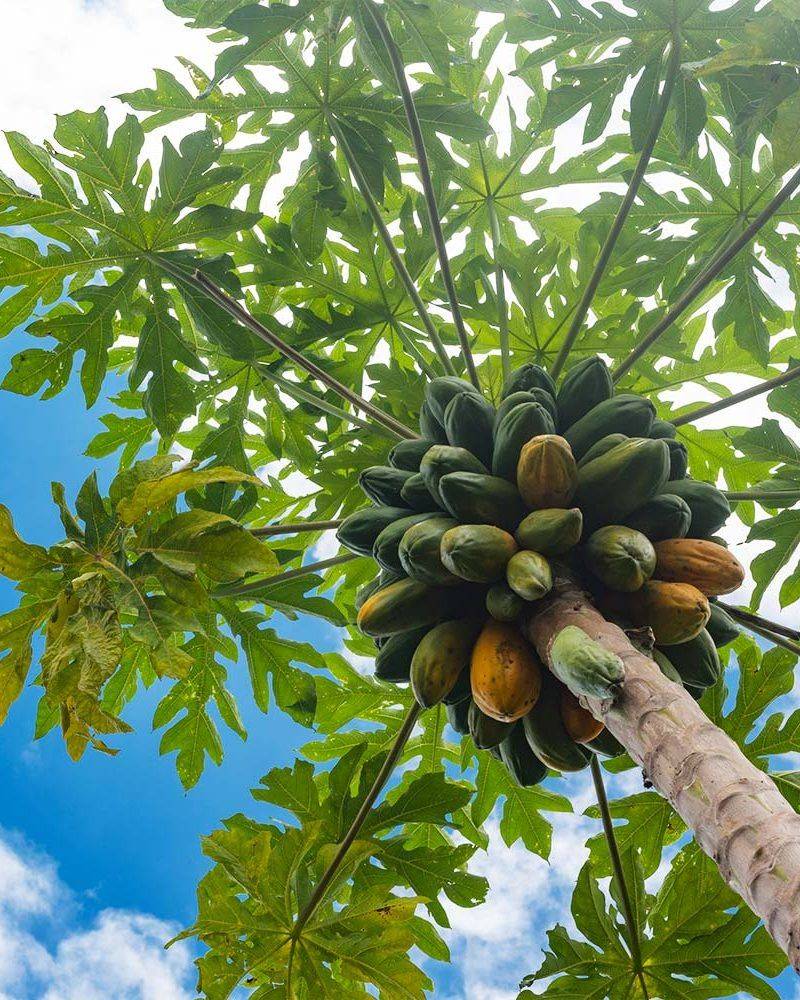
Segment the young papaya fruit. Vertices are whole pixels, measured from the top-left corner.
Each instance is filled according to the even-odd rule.
[[[434,587],[409,579],[402,579],[388,585],[367,598],[357,615],[357,625],[364,634],[380,637],[432,625],[444,618],[458,605],[455,588]]]
[[[554,426],[557,420],[557,408],[555,400],[551,394],[543,389],[535,387],[530,390],[516,392],[504,398],[498,407],[496,412],[494,433],[496,438],[498,429],[506,415],[518,406],[527,403],[539,403],[551,416]]]
[[[681,480],[686,477],[688,469],[688,450],[684,444],[675,440],[670,439],[666,439],[670,454],[670,466],[669,481]]]
[[[429,491],[422,473],[418,472],[410,475],[401,488],[401,499],[403,503],[413,510],[419,512],[425,512],[441,510],[436,500]]]
[[[546,434],[553,434],[556,428],[548,410],[535,401],[514,407],[496,428],[492,466],[492,474],[503,478],[513,483],[517,478],[517,468],[523,447],[533,438]]]
[[[552,588],[553,582],[552,570],[547,559],[539,553],[528,550],[523,550],[518,552],[510,558],[505,569],[506,575],[506,581],[511,590],[525,601],[530,602],[538,600],[545,596]]]
[[[568,688],[562,687],[561,692],[560,715],[568,736],[575,742],[581,744],[586,744],[600,735],[605,728],[604,723],[600,722],[585,708],[581,704]]]
[[[444,696],[442,700],[445,705],[456,704],[471,698],[471,685],[469,669],[465,669],[459,674],[455,684],[451,690]],[[483,620],[481,617],[474,619],[479,622]]]
[[[706,627],[716,647],[721,648],[734,641],[741,633],[741,629],[730,615],[716,603],[710,602],[710,618]]]
[[[514,370],[504,384],[502,395],[504,399],[517,391],[529,391],[535,388],[539,388],[545,391],[554,398],[556,397],[556,387],[550,375],[541,366],[531,363],[527,363]]]
[[[345,518],[337,530],[336,536],[341,545],[353,552],[363,555],[371,555],[376,539],[383,530],[393,523],[409,515],[409,508],[401,507],[364,507]]]
[[[486,750],[499,745],[509,734],[516,723],[499,721],[484,713],[473,700],[470,705],[468,720],[469,732],[477,748],[482,750]]]
[[[456,376],[442,376],[430,380],[425,387],[425,399],[431,414],[441,425],[445,427],[445,412],[448,405],[455,396],[464,393],[480,395],[479,391],[471,382]]]
[[[660,492],[676,495],[686,502],[691,512],[691,523],[687,536],[697,538],[707,538],[715,533],[724,525],[731,513],[730,505],[725,495],[711,484],[687,478],[670,482]]]
[[[449,445],[436,445],[428,450],[421,461],[420,472],[431,495],[442,508],[444,504],[439,489],[439,483],[444,476],[456,472],[467,472],[486,475],[488,470],[472,453],[463,448],[454,447]]]
[[[442,562],[440,546],[443,535],[458,524],[454,519],[442,515],[419,522],[408,528],[402,536],[398,550],[399,560],[404,571],[413,579],[432,585],[455,585],[463,582],[449,571]]]
[[[553,434],[544,434],[532,438],[522,447],[517,467],[517,486],[524,501],[533,509],[566,508],[570,506],[578,482],[578,469],[570,447],[564,438]]]
[[[686,642],[695,637],[706,625],[710,617],[710,607],[707,597],[695,587],[689,584],[662,581],[651,579],[639,590],[623,597],[609,592],[603,597],[604,602],[611,598],[611,607],[623,618],[638,626],[649,626],[653,632],[657,645],[670,646]]]
[[[605,362],[599,356],[593,356],[579,362],[569,369],[562,381],[557,394],[557,401],[559,413],[559,426],[563,429],[571,426],[599,404],[613,396],[614,388],[611,375]]]
[[[482,711],[498,721],[510,722],[520,718],[528,712],[539,696],[543,669],[535,652],[514,625],[489,619],[484,625],[472,651],[471,664],[471,682],[473,699]]]
[[[583,526],[583,518],[580,508],[550,508],[533,511],[521,522],[516,532],[516,539],[521,548],[532,550],[546,556],[561,556],[580,542]]]
[[[684,643],[669,646],[665,654],[672,666],[680,676],[682,682],[689,687],[704,689],[714,685],[722,673],[722,667],[718,652],[710,635],[706,629],[702,629],[695,637]]]
[[[388,464],[395,468],[413,472],[419,471],[421,461],[426,452],[437,442],[421,438],[401,440],[391,448],[388,457]]]
[[[551,644],[549,662],[551,671],[559,680],[573,691],[585,696],[606,700],[615,698],[624,680],[624,665],[618,656],[593,639],[578,626],[570,625],[562,628]]]
[[[495,620],[506,622],[514,622],[526,608],[526,601],[514,593],[505,581],[499,581],[490,587],[486,595],[486,609]]]
[[[548,769],[543,762],[539,760],[530,748],[521,725],[517,723],[499,746],[489,750],[499,750],[500,758],[515,783],[522,787],[533,787],[546,777]]]
[[[409,514],[406,510],[406,516],[395,521],[385,527],[376,538],[372,552],[373,557],[382,568],[398,573],[403,573],[403,568],[399,555],[399,546],[406,531],[414,525],[438,516],[433,512]]]
[[[672,538],[683,538],[688,533],[691,522],[691,511],[687,503],[680,497],[667,493],[662,493],[653,497],[628,515],[624,523],[645,535],[653,542],[657,542]]]
[[[465,472],[454,472],[442,477],[439,483],[439,490],[444,507],[460,522],[475,524],[491,524],[510,532],[514,532],[527,511],[522,499],[514,486],[502,478]]]
[[[683,686],[682,678],[665,653],[657,648],[653,648],[651,652],[653,659],[659,667],[662,674],[675,683]]]
[[[671,422],[658,418],[653,421],[649,434],[650,438],[669,439],[674,439],[677,434],[677,428]]]
[[[487,468],[491,467],[493,451],[493,434],[495,418],[495,408],[480,394],[460,393],[451,399],[445,411],[444,422],[448,441],[451,446],[465,448],[478,458]]]
[[[413,655],[425,635],[429,630],[428,625],[424,627],[398,633],[389,637],[383,644],[376,655],[375,660],[374,674],[378,679],[392,683],[402,683],[410,681],[410,672]]]
[[[426,400],[424,400],[420,408],[419,421],[419,428],[421,437],[427,440],[431,440],[437,443],[446,444],[448,440],[444,425],[438,419],[434,417]]]
[[[535,706],[524,716],[522,723],[525,736],[529,746],[538,759],[550,769],[565,772],[581,771],[588,763],[589,753],[571,738],[567,732],[561,713],[561,687],[552,675],[547,674],[543,679],[541,694]]]
[[[505,573],[507,564],[517,550],[517,545],[512,535],[496,526],[484,524],[460,524],[449,529],[442,535],[440,544],[441,562],[451,574],[471,582],[488,583],[500,579]]]
[[[586,566],[603,584],[617,591],[631,592],[637,590],[651,577],[656,566],[656,549],[645,535],[629,527],[618,525],[609,525],[595,531],[589,538],[584,551]]]
[[[607,435],[599,441],[594,444],[582,457],[578,463],[579,469],[596,458],[598,458],[610,451],[618,445],[623,443],[629,439],[628,435],[618,433]]]
[[[381,569],[374,579],[360,587],[356,593],[354,603],[356,612],[358,612],[368,598],[380,589],[402,578],[402,574],[398,574],[382,569]]]
[[[406,505],[402,497],[402,488],[413,473],[388,466],[374,466],[363,470],[359,476],[359,485],[368,498],[376,504],[392,507],[402,507]]]
[[[655,574],[661,580],[691,584],[708,596],[716,596],[729,593],[739,588],[744,580],[744,569],[733,554],[727,549],[711,541],[694,538],[675,538],[658,542],[655,546],[656,561]]]
[[[480,628],[480,622],[473,619],[460,619],[442,622],[427,632],[417,647],[412,658],[410,676],[412,692],[421,708],[430,708],[439,703],[452,691],[462,672],[468,668],[472,650]]]
[[[631,438],[578,470],[575,498],[583,512],[585,530],[592,531],[605,524],[619,524],[662,489],[669,473],[669,452],[665,441],[640,438]]]
[[[453,704],[446,704],[446,714],[448,722],[457,734],[462,735],[466,735],[470,733],[468,721],[469,714],[472,704],[471,697]]]
[[[632,437],[647,437],[651,428],[655,413],[655,407],[648,398],[632,394],[622,394],[605,400],[594,407],[577,421],[566,428],[563,434],[571,447],[577,461],[596,443],[609,434],[622,433]]]

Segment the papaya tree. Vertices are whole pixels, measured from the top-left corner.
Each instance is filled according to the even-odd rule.
[[[800,632],[781,612],[800,599],[798,277],[800,154],[800,18],[790,1],[642,0],[590,7],[573,0],[300,0],[296,3],[166,0],[167,8],[212,38],[217,59],[119,97],[112,119],[104,108],[63,115],[48,143],[7,133],[15,178],[0,175],[2,210],[0,327],[25,341],[2,381],[6,391],[50,398],[78,377],[88,406],[106,407],[87,454],[119,463],[107,491],[91,475],[74,498],[52,485],[65,537],[48,548],[19,537],[7,508],[0,510],[0,572],[17,582],[21,602],[1,618],[0,720],[29,683],[40,689],[35,736],[60,729],[69,756],[124,750],[125,706],[154,683],[162,694],[153,720],[187,790],[224,757],[223,730],[244,734],[227,675],[243,662],[259,709],[286,712],[312,734],[296,758],[266,774],[253,795],[278,811],[269,824],[236,814],[202,841],[210,866],[198,889],[199,992],[204,996],[419,998],[430,988],[423,957],[445,960],[449,908],[480,906],[488,884],[469,867],[495,815],[503,841],[549,856],[553,814],[570,811],[570,773],[590,768],[600,824],[572,898],[573,929],[554,927],[541,968],[507,970],[526,996],[647,997],[778,996],[767,980],[800,963],[800,775],[786,768],[800,720],[777,703],[793,686]],[[342,651],[330,653],[282,634],[283,619],[315,615],[342,632]],[[603,776],[641,768],[644,790],[609,801]],[[126,376],[127,389],[106,399],[107,373]],[[752,559],[734,544],[744,539],[763,545]]]

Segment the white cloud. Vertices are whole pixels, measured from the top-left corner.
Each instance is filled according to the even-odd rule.
[[[22,840],[0,830],[0,1000],[146,1000],[191,1000],[194,975],[191,949],[182,942],[165,951],[163,945],[179,928],[152,915],[113,909],[102,910],[87,921],[83,918],[81,900],[60,880],[54,862]]]

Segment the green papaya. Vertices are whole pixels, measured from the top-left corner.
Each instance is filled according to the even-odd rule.
[[[513,591],[505,581],[499,581],[490,587],[486,595],[486,609],[495,620],[506,622],[511,622],[516,620],[525,608],[526,602]]]
[[[487,475],[489,470],[470,452],[465,449],[448,445],[436,445],[427,452],[421,461],[420,470],[430,494],[440,506],[444,506],[439,489],[439,483],[443,476],[456,472],[468,472]]]
[[[660,650],[655,648],[651,651],[653,658],[659,667],[664,676],[676,683],[683,686],[682,678],[667,656]]]
[[[583,525],[583,517],[580,508],[550,508],[533,511],[520,523],[515,536],[520,548],[532,550],[546,556],[562,555],[571,549],[580,541]]]
[[[431,494],[426,484],[425,479],[422,473],[411,473],[401,489],[401,500],[412,510],[420,512],[426,512],[440,509],[435,499]]]
[[[388,464],[395,468],[413,472],[419,471],[421,461],[426,452],[437,442],[422,438],[407,440],[402,440],[393,446],[388,455]]]
[[[439,482],[439,491],[444,506],[459,522],[477,524],[493,524],[511,532],[515,531],[527,510],[517,490],[511,483],[499,477],[463,472],[453,472],[442,477]]]
[[[401,578],[403,574],[397,574],[381,569],[374,579],[360,587],[356,593],[354,604],[356,611],[359,611],[367,599],[369,597],[380,589]]]
[[[652,576],[656,565],[656,550],[644,534],[626,526],[610,525],[596,530],[589,538],[584,551],[587,568],[605,585],[617,591],[630,592],[637,590]]]
[[[457,734],[466,736],[469,732],[468,718],[472,703],[471,699],[468,698],[456,703],[446,705],[446,714],[448,722]]]
[[[451,585],[461,583],[460,579],[452,575],[442,562],[440,548],[443,535],[450,529],[458,525],[456,520],[443,515],[433,517],[417,523],[409,527],[402,536],[398,550],[398,555],[401,566],[410,578],[433,585]]]
[[[408,515],[393,522],[381,531],[375,541],[372,552],[373,557],[382,568],[398,573],[403,573],[403,568],[399,555],[399,547],[403,536],[409,528],[422,521],[436,517],[436,513],[417,513]]]
[[[577,461],[595,444],[608,435],[614,433],[622,433],[630,437],[647,437],[655,415],[655,406],[648,398],[632,394],[622,394],[601,402],[564,431],[563,435],[571,447]]]
[[[611,375],[605,362],[598,355],[581,360],[569,370],[564,377],[557,393],[557,401],[559,417],[559,428],[564,429],[573,425],[597,405],[613,397],[614,389]]]
[[[617,433],[607,435],[599,441],[594,444],[584,455],[578,463],[579,467],[587,464],[591,461],[602,456],[618,445],[630,439],[628,435]]]
[[[549,412],[554,424],[557,422],[557,408],[554,398],[545,390],[537,388],[526,391],[516,392],[505,398],[497,408],[495,423],[495,436],[497,433],[497,429],[503,418],[512,410],[524,403],[538,403]]]
[[[374,674],[378,679],[392,683],[404,683],[410,680],[411,662],[415,651],[429,629],[428,625],[390,636],[382,645],[375,658]]]
[[[409,471],[396,469],[390,466],[374,466],[363,470],[359,476],[359,486],[366,495],[370,499],[376,504],[392,507],[401,507],[405,505],[402,495],[402,488],[413,474]]]
[[[560,706],[561,702],[561,693],[558,685],[549,673],[545,672],[542,681],[542,688],[538,701],[522,720],[523,731],[530,748],[538,759],[550,769],[565,772],[580,771],[587,765],[590,755],[582,746],[571,739],[563,723]]]
[[[680,676],[683,683],[696,688],[706,688],[712,686],[721,677],[722,665],[711,635],[704,628],[695,638],[677,645],[670,645],[666,656]]]
[[[551,568],[546,558],[539,553],[525,550],[516,553],[508,562],[506,569],[506,579],[510,588],[525,601],[535,601],[546,595],[553,587],[553,578]]]
[[[710,605],[711,615],[706,628],[717,648],[722,648],[735,640],[741,633],[741,629],[730,615],[717,604],[712,601]]]
[[[417,647],[412,658],[410,677],[412,690],[419,705],[425,709],[437,705],[452,691],[459,677],[468,666],[472,650],[482,623],[473,619],[460,619],[443,622],[427,632]]]
[[[446,617],[461,603],[460,588],[433,587],[410,579],[402,579],[381,588],[365,601],[358,613],[357,622],[359,629],[366,635],[382,637],[432,625]]]
[[[691,511],[687,503],[679,497],[669,493],[662,493],[653,497],[626,517],[625,524],[647,536],[652,543],[668,539],[686,537],[691,523]]]
[[[469,732],[477,748],[481,750],[488,750],[492,747],[499,746],[510,733],[516,723],[497,720],[486,714],[472,701],[469,708],[468,723]]]
[[[706,538],[714,534],[724,525],[731,513],[730,505],[724,494],[711,484],[691,479],[685,479],[671,482],[662,491],[677,496],[686,502],[691,512],[691,524],[686,536],[696,538]]]
[[[443,702],[445,705],[456,704],[471,698],[471,687],[470,670],[468,669],[461,671],[455,684],[448,694],[444,695]]]
[[[445,412],[444,423],[448,441],[451,446],[465,448],[478,458],[487,468],[491,466],[492,460],[495,408],[479,394],[461,393],[452,398],[448,404]]]
[[[419,423],[419,428],[422,438],[439,443],[446,444],[448,439],[444,426],[439,420],[435,418],[431,412],[427,401],[424,400],[420,408]]]
[[[373,547],[378,536],[386,527],[409,514],[408,508],[402,507],[364,507],[345,518],[337,530],[336,536],[341,545],[353,552],[363,555],[371,555]]]
[[[520,404],[507,413],[502,422],[497,428],[494,441],[494,452],[492,462],[492,474],[503,478],[516,484],[518,462],[523,446],[532,438],[545,434],[552,434],[556,428],[549,412],[537,402]]]
[[[504,762],[502,756],[499,746],[488,748],[487,753],[500,763]]]
[[[522,787],[531,787],[541,782],[547,775],[547,767],[536,755],[532,750],[526,738],[525,732],[520,725],[516,724],[508,735],[499,746],[501,759],[515,783]]]
[[[666,483],[669,472],[669,452],[665,441],[640,438],[632,438],[578,470],[577,487],[575,496],[576,504],[583,510],[585,530],[591,531],[605,524],[623,522],[635,510],[659,492]]]
[[[549,665],[552,673],[576,694],[601,699],[614,699],[624,681],[624,664],[618,656],[594,640],[578,626],[570,625],[562,629],[551,644]]]
[[[627,752],[625,748],[607,728],[602,733],[584,745],[586,747],[598,754],[610,758],[617,757]]]
[[[468,581],[489,583],[503,577],[509,560],[517,550],[516,542],[509,533],[495,526],[484,524],[459,524],[443,533],[440,549],[442,565],[454,575]]]
[[[666,439],[670,454],[670,468],[669,481],[685,479],[688,469],[688,450],[684,444],[675,440],[670,439]]]
[[[650,430],[649,436],[653,438],[668,439],[674,439],[677,434],[677,429],[671,422],[658,418],[654,420]]]
[[[520,391],[529,391],[535,388],[539,388],[547,392],[554,398],[556,397],[556,387],[550,375],[541,366],[531,363],[526,363],[513,371],[504,384],[502,395],[504,399],[514,393]]]
[[[441,425],[445,427],[445,412],[448,405],[455,396],[463,393],[467,393],[480,396],[479,390],[470,382],[455,376],[443,376],[430,380],[425,387],[425,399],[431,414]]]

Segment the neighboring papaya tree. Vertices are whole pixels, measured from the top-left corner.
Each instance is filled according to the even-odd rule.
[[[245,656],[257,706],[276,706],[316,733],[290,767],[270,770],[254,794],[297,820],[264,824],[237,814],[203,841],[212,867],[198,889],[199,990],[204,996],[421,998],[431,984],[412,951],[447,961],[445,904],[479,906],[488,883],[468,870],[494,812],[504,841],[549,856],[552,812],[570,811],[568,773],[590,767],[602,825],[572,898],[579,940],[557,925],[542,967],[524,980],[524,995],[646,997],[778,996],[766,979],[800,963],[800,778],[779,760],[796,749],[798,717],[769,707],[792,688],[800,631],[757,612],[779,573],[781,608],[800,599],[800,452],[790,433],[800,422],[800,363],[786,291],[799,301],[800,21],[789,2],[646,0],[591,9],[572,0],[300,1],[296,5],[168,0],[167,6],[223,45],[211,75],[186,62],[186,81],[158,70],[155,87],[122,96],[130,111],[114,131],[103,109],[59,117],[53,140],[39,147],[16,132],[6,137],[26,184],[0,175],[3,334],[23,326],[36,343],[15,355],[2,387],[47,399],[67,386],[77,361],[88,407],[98,402],[108,371],[128,375],[87,454],[120,459],[106,496],[90,476],[72,503],[53,485],[66,540],[47,549],[20,539],[5,507],[0,515],[0,569],[24,595],[0,621],[0,720],[31,678],[42,689],[35,735],[60,727],[72,758],[128,731],[123,709],[142,686],[166,686],[153,721],[186,789],[224,755],[219,723],[245,736],[225,666]],[[314,615],[346,630],[344,653],[375,657],[374,677],[361,675],[344,656],[281,636],[274,616]],[[697,428],[699,420],[754,399],[777,414],[754,427]],[[766,549],[743,568],[723,534],[732,511]],[[641,765],[648,790],[609,803],[602,774]],[[158,163],[142,153],[147,132],[184,127],[199,114],[206,126],[163,144]],[[645,888],[669,847],[669,871],[654,896]],[[570,122],[584,143],[570,155],[557,129]],[[719,600],[750,580],[750,607]],[[312,555],[334,529],[343,549]],[[307,485],[299,497],[286,484],[297,471]],[[35,636],[43,631],[45,648],[33,670]],[[736,375],[753,385],[732,393]]]

